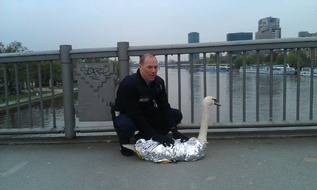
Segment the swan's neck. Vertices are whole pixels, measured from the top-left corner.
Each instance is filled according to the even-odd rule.
[[[199,133],[198,138],[199,141],[203,143],[207,143],[207,133],[208,127],[209,111],[209,105],[205,105],[204,103],[202,111],[201,124]]]

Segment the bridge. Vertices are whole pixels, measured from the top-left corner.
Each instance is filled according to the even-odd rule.
[[[312,73],[301,83],[299,71],[292,79],[296,80],[295,86],[290,86],[286,74],[280,77],[283,83],[278,90],[282,95],[281,103],[275,105],[274,73],[267,74],[265,78],[268,82],[268,88],[263,97],[260,83],[262,79],[259,71],[260,59],[264,52],[270,57],[270,67],[273,68],[273,55],[277,52],[284,54],[284,68],[286,69],[288,52],[295,51],[299,58],[300,51],[305,51],[310,57],[310,68],[316,67],[316,54],[317,38],[295,38],[291,39],[263,40],[211,43],[162,45],[158,46],[130,46],[128,42],[119,42],[117,47],[89,49],[72,49],[72,45],[61,45],[59,50],[39,52],[0,54],[0,69],[3,85],[1,94],[0,113],[3,118],[0,129],[0,189],[176,189],[316,189],[317,185],[315,178],[317,174],[316,134],[317,130],[316,105],[316,83]],[[232,52],[240,52],[243,57],[243,68],[246,68],[246,55],[251,52],[256,58],[255,88],[251,89],[254,96],[255,107],[249,108],[248,103],[249,99],[248,76],[245,70],[241,73],[241,98],[237,100],[235,94],[235,72],[232,68],[228,72],[228,97],[224,99],[222,88],[221,73],[214,73],[212,94],[222,102],[223,107],[215,110],[215,115],[209,126],[208,138],[209,142],[206,156],[201,160],[189,163],[181,162],[177,164],[155,164],[139,160],[136,155],[129,158],[120,155],[119,146],[110,117],[109,103],[113,101],[116,87],[119,81],[131,72],[129,60],[138,58],[145,53],[152,53],[164,60],[165,65],[160,71],[164,74],[169,97],[176,99],[178,107],[184,112],[188,112],[188,119],[180,125],[180,129],[189,136],[195,136],[199,127],[197,116],[197,89],[194,60],[190,60],[186,72],[189,76],[189,94],[182,94],[184,77],[180,63],[176,68],[171,68],[167,65],[172,56],[176,56],[178,64],[191,53],[200,53],[202,57],[201,64],[202,69],[201,98],[210,94],[210,82],[206,68],[208,64],[208,55],[212,54],[216,55],[216,67],[221,67],[220,56],[225,52],[230,69],[234,64],[234,56]],[[57,118],[57,114],[54,110],[50,113],[44,112],[44,104],[49,103],[55,109],[57,96],[62,96],[64,111],[63,118]],[[57,81],[58,75],[53,66],[57,64],[61,71],[61,81]],[[32,110],[38,110],[40,119],[36,120]],[[189,97],[188,106],[184,106],[184,96]],[[301,91],[304,84],[308,89],[303,96]],[[47,125],[44,117],[48,117],[53,121]],[[275,117],[276,109],[282,112],[281,116]],[[32,78],[34,73],[31,69],[36,70],[35,85]],[[177,87],[169,88],[176,78]],[[301,60],[297,59],[297,71],[301,66]],[[23,95],[20,89],[23,81],[25,82]],[[263,101],[269,107],[263,112]],[[290,111],[295,113],[291,118],[287,116]],[[33,87],[37,87],[37,95],[32,91]],[[288,94],[290,88],[295,90],[293,94]],[[294,104],[293,111],[289,107],[290,102]],[[254,113],[254,118],[248,117],[250,112]],[[229,111],[221,112],[224,106]],[[239,109],[239,114],[235,114],[234,109]],[[11,81],[13,90],[8,87]],[[305,117],[301,116],[304,109]]]

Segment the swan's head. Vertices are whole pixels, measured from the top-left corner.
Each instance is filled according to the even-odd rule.
[[[206,105],[214,105],[221,106],[221,105],[215,97],[210,96],[206,96],[203,101],[203,104]]]

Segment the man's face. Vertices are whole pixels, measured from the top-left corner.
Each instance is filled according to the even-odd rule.
[[[157,61],[155,57],[146,57],[143,64],[139,64],[139,67],[140,73],[142,77],[146,82],[150,82],[154,80],[157,74],[158,70],[158,65]]]

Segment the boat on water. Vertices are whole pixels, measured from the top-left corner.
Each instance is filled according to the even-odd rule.
[[[289,75],[293,75],[297,72],[296,71],[294,67],[290,67],[287,63],[285,70],[284,69],[284,65],[273,65],[273,74],[276,75],[283,75],[286,69],[286,74]],[[270,72],[270,67],[265,65],[266,66],[260,65],[259,68],[259,73],[262,74],[269,74]],[[256,65],[252,65],[250,66],[246,66],[245,70],[247,74],[248,73],[255,73],[257,72],[257,68]],[[240,67],[239,72],[243,72],[243,67],[244,66]]]
[[[257,69],[255,65],[251,66],[246,66],[245,71],[246,69],[246,73],[256,73],[257,71]],[[269,68],[266,66],[259,66],[259,73],[262,74],[268,74],[269,72]],[[243,66],[241,66],[239,70],[239,72],[243,72]]]
[[[219,69],[217,69],[217,66],[213,65],[209,65],[207,66],[206,67],[206,72],[218,72],[216,71],[222,72],[226,72],[230,71],[230,67],[228,66],[219,66]],[[199,69],[200,71],[204,71],[204,67],[202,66],[200,66]]]
[[[273,74],[282,75],[283,75],[285,70],[284,69],[284,65],[273,65]],[[286,70],[286,74],[289,75],[294,75],[296,71],[294,67],[290,67],[287,63]]]
[[[303,76],[311,76],[311,68],[309,67],[303,67],[300,72],[300,75]],[[317,68],[315,67],[313,71],[313,76],[316,77],[317,77]]]

